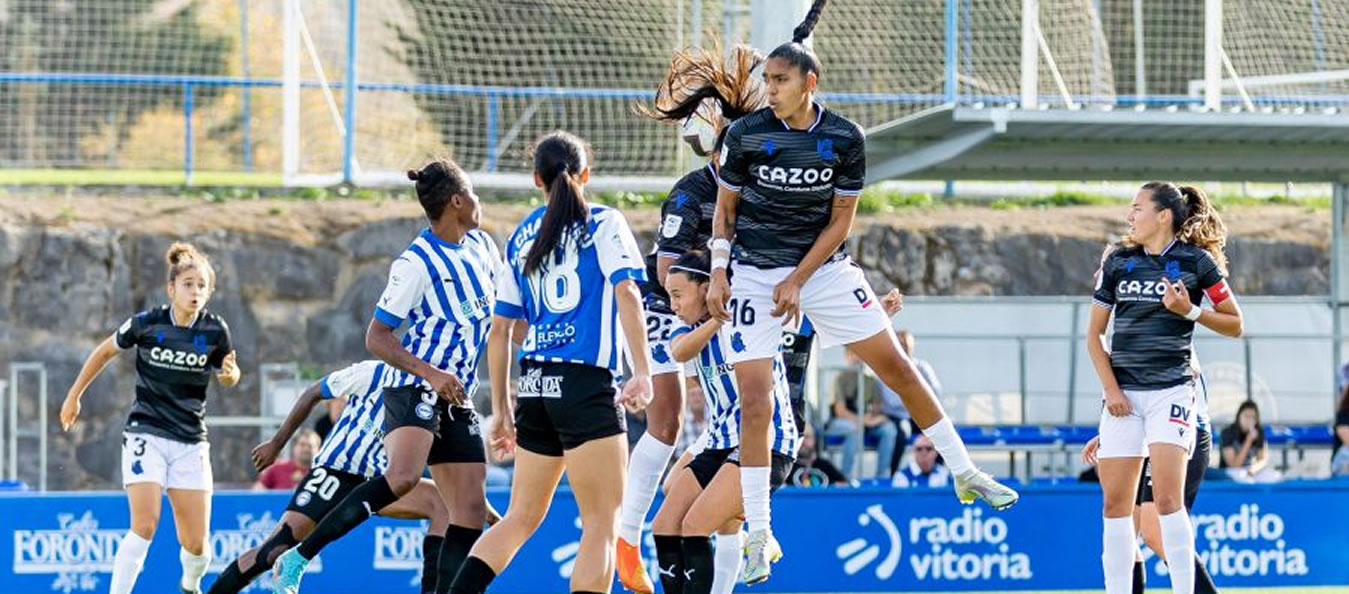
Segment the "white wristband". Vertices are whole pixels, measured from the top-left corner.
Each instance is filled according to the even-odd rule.
[[[714,255],[711,261],[711,267],[713,270],[720,269],[726,269],[729,264],[729,257],[725,255]]]
[[[717,238],[715,237],[710,239],[708,244],[710,252],[724,251],[728,253],[731,251],[731,244],[729,240],[725,238]]]
[[[1203,311],[1203,309],[1199,306],[1192,305],[1191,309],[1182,317],[1190,321],[1197,321],[1200,317]]]

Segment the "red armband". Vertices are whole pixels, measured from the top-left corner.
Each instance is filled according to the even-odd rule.
[[[1205,293],[1213,304],[1216,305],[1230,298],[1232,294],[1225,279],[1223,279],[1209,288],[1205,289]]]

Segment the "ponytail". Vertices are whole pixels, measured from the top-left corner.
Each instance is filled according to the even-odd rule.
[[[1217,211],[1202,190],[1193,186],[1180,186],[1179,190],[1184,198],[1188,213],[1179,227],[1177,236],[1180,240],[1202,248],[1209,252],[1216,262],[1220,271],[1225,275],[1227,271],[1227,259],[1224,252],[1226,241],[1226,228]]]
[[[185,242],[174,242],[168,249],[165,256],[167,267],[167,277],[168,283],[172,284],[180,274],[190,269],[196,269],[205,276],[208,286],[214,286],[215,275],[213,267],[208,258],[193,245]]]
[[[793,36],[792,43],[804,43],[811,35],[820,18],[822,11],[827,3],[827,0],[814,0],[803,20],[793,31]]]
[[[729,61],[723,59],[719,44],[710,49],[689,49],[677,52],[672,59],[665,79],[659,87],[653,105],[638,104],[635,109],[639,114],[662,122],[681,123],[691,117],[706,117],[702,108],[706,100],[714,100],[720,109],[721,120],[733,121],[766,105],[764,90],[754,72],[764,61],[764,57],[748,46],[738,45],[732,50]],[[725,126],[709,120],[719,130]]]
[[[818,23],[827,0],[814,0],[810,8],[801,23],[794,28],[792,41],[779,46],[769,54],[768,59],[784,59],[806,74],[814,73],[817,77],[821,74],[822,69],[820,60],[812,50],[805,45],[805,41],[811,36],[815,27]]]
[[[534,152],[534,168],[544,185],[548,200],[538,232],[526,256],[524,271],[526,275],[532,274],[545,266],[545,258],[552,255],[556,249],[577,234],[584,232],[584,222],[588,219],[589,208],[584,196],[580,176],[587,166],[587,156],[584,141],[569,133],[560,131],[546,135],[536,145]]]

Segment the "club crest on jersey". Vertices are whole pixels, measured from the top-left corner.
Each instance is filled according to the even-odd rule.
[[[776,146],[774,141],[770,138],[764,140],[761,146],[761,150],[763,151],[766,156],[772,156],[776,150]]]
[[[817,140],[817,153],[820,158],[825,161],[835,161],[837,156],[834,150],[833,139],[826,138]]]
[[[1166,276],[1170,279],[1177,280],[1182,275],[1179,262],[1175,260],[1171,260],[1166,263],[1164,268]]]

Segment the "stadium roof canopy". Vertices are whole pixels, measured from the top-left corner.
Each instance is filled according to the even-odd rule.
[[[868,178],[877,181],[894,178],[1024,180],[1128,180],[1169,179],[1214,181],[1349,182],[1349,115],[1338,113],[1242,113],[1152,109],[1026,110],[1002,107],[974,107],[944,104],[868,130]]]

